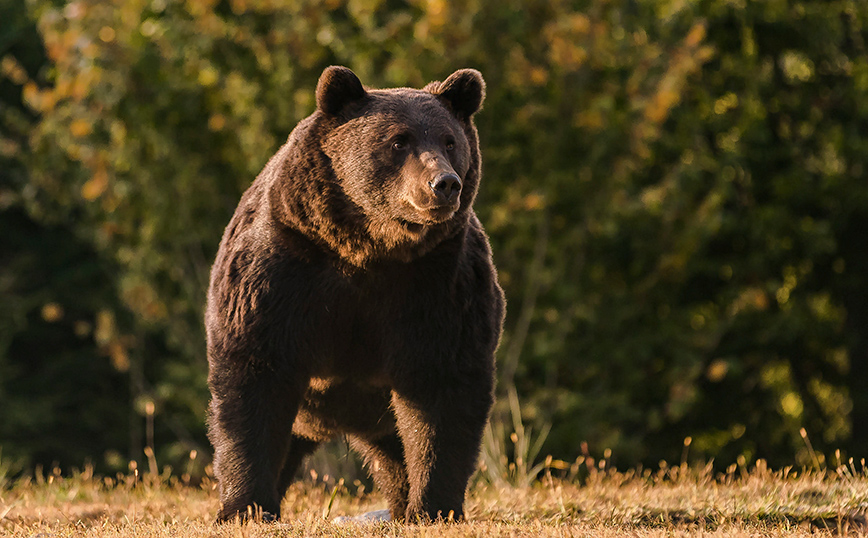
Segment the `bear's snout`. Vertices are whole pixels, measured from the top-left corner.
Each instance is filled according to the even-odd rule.
[[[461,179],[453,172],[443,172],[428,183],[434,193],[438,203],[442,205],[452,205],[459,197],[462,186]]]

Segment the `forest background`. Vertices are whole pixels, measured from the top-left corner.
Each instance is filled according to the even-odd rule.
[[[587,453],[622,468],[679,459],[689,438],[689,459],[723,465],[762,458],[777,467],[868,456],[868,43],[868,1],[623,0],[466,0],[328,0],[324,2],[264,0],[0,0],[0,468],[5,474],[91,463],[101,472],[126,470],[130,459],[144,463],[147,446],[157,462],[201,473],[210,452],[203,430],[207,393],[202,315],[207,276],[222,232],[242,193],[298,121],[313,111],[315,82],[325,65],[349,65],[371,87],[421,86],[463,67],[477,67],[487,80],[488,95],[478,119],[485,173],[476,208],[490,236],[509,307],[504,337],[498,353],[500,401],[494,415],[496,437],[512,432],[508,394],[519,395],[523,423],[534,427],[545,454],[568,460]]]

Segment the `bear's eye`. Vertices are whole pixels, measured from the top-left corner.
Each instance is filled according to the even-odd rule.
[[[407,149],[407,144],[406,142],[402,140],[398,140],[398,141],[393,142],[392,147],[393,150],[398,151],[403,151]]]
[[[445,145],[446,151],[450,151],[454,150],[455,146],[455,143],[453,139],[447,139]]]

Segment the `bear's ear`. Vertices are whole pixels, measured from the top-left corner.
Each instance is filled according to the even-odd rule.
[[[359,79],[350,69],[340,66],[330,66],[324,70],[319,79],[316,90],[316,96],[317,108],[328,115],[336,115],[349,103],[359,100],[367,95]]]
[[[474,69],[462,69],[455,72],[439,85],[429,84],[426,89],[443,98],[450,104],[452,109],[460,119],[466,121],[480,109],[485,96],[485,83],[480,72]]]

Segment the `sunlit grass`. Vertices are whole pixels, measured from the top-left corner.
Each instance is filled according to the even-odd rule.
[[[111,478],[95,476],[88,470],[63,477],[58,471],[12,482],[0,492],[0,535],[16,537],[47,537],[292,536],[661,536],[691,534],[777,536],[808,535],[814,533],[866,534],[865,513],[868,508],[868,474],[863,466],[849,462],[833,470],[769,470],[762,460],[753,466],[733,465],[724,473],[683,465],[625,472],[607,469],[606,462],[582,457],[568,468],[550,459],[541,479],[528,487],[512,487],[476,480],[467,500],[468,521],[462,524],[425,526],[386,524],[364,527],[329,523],[336,516],[358,514],[386,506],[380,495],[339,483],[307,480],[293,485],[283,503],[284,524],[212,525],[218,502],[213,482],[208,479],[194,487],[179,479],[132,473]]]

